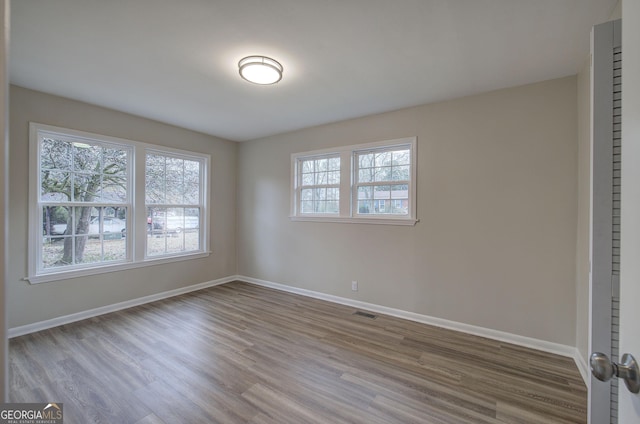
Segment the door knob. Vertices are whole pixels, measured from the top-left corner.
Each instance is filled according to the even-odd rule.
[[[629,391],[633,393],[640,393],[640,370],[634,357],[630,354],[623,354],[621,363],[612,362],[606,355],[597,351],[591,355],[590,360],[591,369],[592,373],[598,380],[606,382],[614,376],[618,377],[624,380]]]

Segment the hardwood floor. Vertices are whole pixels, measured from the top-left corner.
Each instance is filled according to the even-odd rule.
[[[165,424],[182,423],[374,423],[519,423],[586,423],[586,390],[572,359],[381,315],[374,319],[356,315],[353,308],[241,283],[235,282],[12,339],[10,343],[10,401],[15,402],[64,402],[65,424],[110,423]]]

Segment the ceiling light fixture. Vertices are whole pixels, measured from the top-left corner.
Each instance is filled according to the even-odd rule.
[[[238,64],[239,68],[239,73],[242,78],[252,83],[263,85],[267,85],[274,84],[280,81],[282,77],[283,69],[282,65],[275,60],[264,56],[249,56],[240,60]]]

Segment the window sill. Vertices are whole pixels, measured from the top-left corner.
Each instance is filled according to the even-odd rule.
[[[155,258],[148,258],[143,261],[135,262],[129,262],[98,266],[89,268],[69,270],[45,273],[38,275],[27,277],[23,279],[31,284],[37,284],[81,277],[101,274],[145,267],[208,257],[213,252],[198,252],[198,253],[170,256],[166,256]]]
[[[383,225],[413,226],[420,220],[411,218],[395,218],[373,217],[364,218],[362,217],[349,217],[327,216],[290,216],[290,220],[296,222],[316,222],[339,223],[366,224]]]

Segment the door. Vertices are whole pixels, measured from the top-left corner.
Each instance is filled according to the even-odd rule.
[[[640,0],[623,0],[623,15],[622,42],[626,47],[622,70],[624,77],[624,94],[622,98],[623,119],[622,126],[622,141],[624,148],[624,155],[622,161],[622,176],[623,180],[622,195],[624,199],[622,203],[621,271],[620,304],[620,353],[630,352],[636,359],[640,359],[640,185]],[[631,393],[620,383],[618,420],[622,424],[640,423],[640,395]]]
[[[602,352],[610,358],[616,358],[618,354],[619,280],[620,272],[621,186],[624,186],[621,173],[621,156],[625,148],[621,139],[621,65],[622,61],[621,36],[621,20],[594,26],[592,33],[592,188],[591,223],[590,334],[590,352]],[[591,376],[589,396],[589,417],[591,423],[617,424],[619,382],[615,379],[604,383]]]

